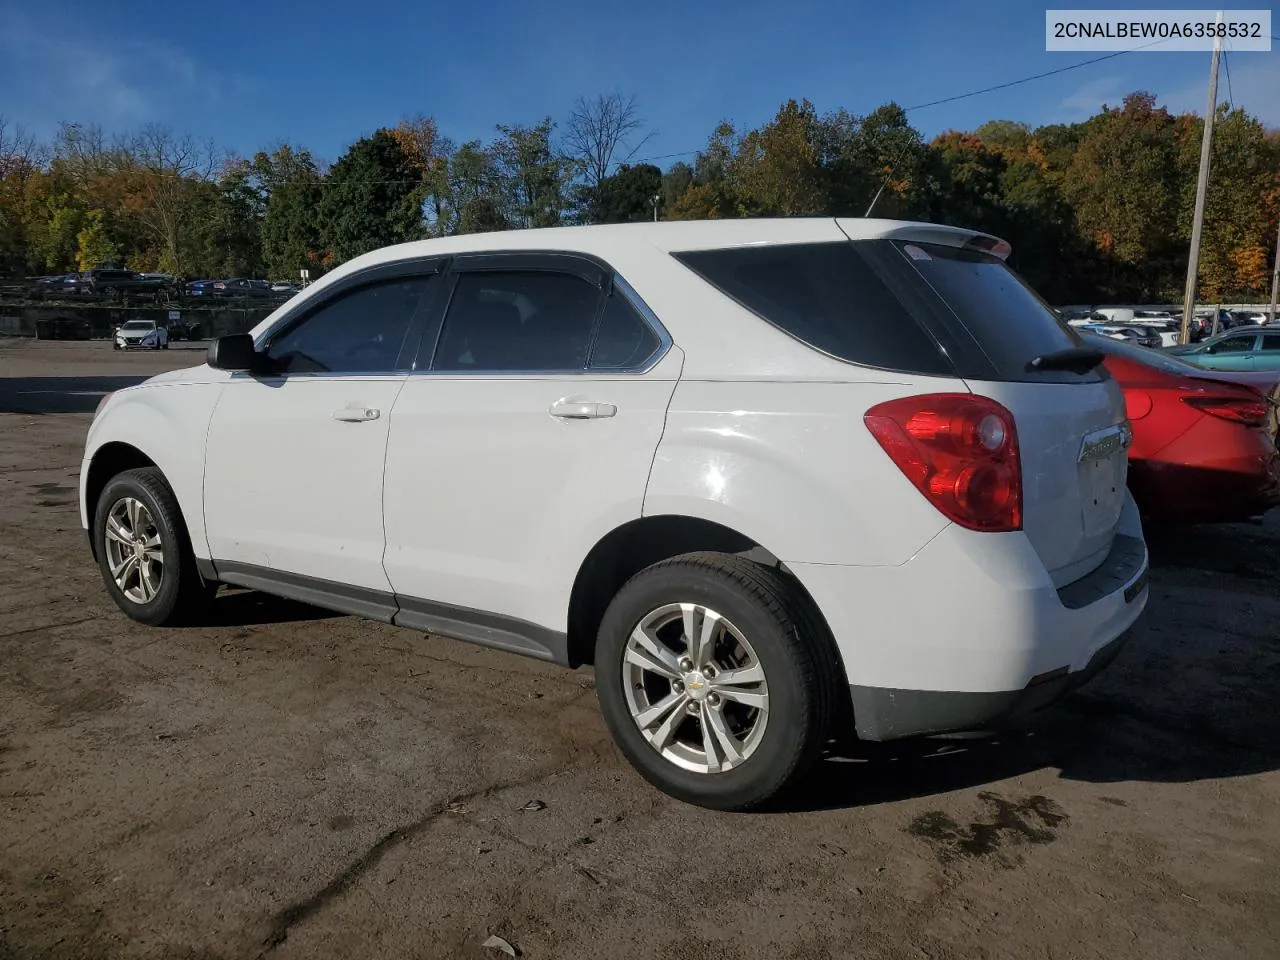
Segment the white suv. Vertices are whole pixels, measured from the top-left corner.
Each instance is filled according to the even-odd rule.
[[[771,798],[842,732],[874,740],[990,727],[1046,706],[1107,662],[1146,604],[1147,551],[1126,480],[1127,425],[1121,391],[1067,327],[1004,265],[1004,242],[957,228],[876,220],[792,219],[581,227],[454,237],[395,246],[357,258],[310,286],[251,332],[214,341],[206,365],[161,375],[103,400],[89,433],[81,477],[82,518],[111,596],[130,617],[155,625],[192,615],[221,582],[574,666],[594,663],[600,705],[619,746],[645,777],[673,795],[708,806],[745,809]]]

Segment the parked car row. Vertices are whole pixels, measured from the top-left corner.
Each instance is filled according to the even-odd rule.
[[[141,273],[116,267],[102,267],[90,271],[41,277],[29,282],[24,293],[44,299],[93,297],[125,300],[149,297],[156,299],[171,299],[183,295],[190,297],[284,300],[301,290],[298,284],[243,278],[197,280],[182,282],[168,273]]]
[[[193,297],[255,299],[285,299],[302,289],[295,284],[245,278],[231,278],[216,280],[201,280],[188,282],[184,288],[187,295]]]

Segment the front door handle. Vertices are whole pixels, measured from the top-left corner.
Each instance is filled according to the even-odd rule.
[[[378,409],[355,406],[349,406],[332,412],[333,419],[342,422],[366,422],[378,419],[381,413]]]
[[[569,400],[559,400],[552,404],[549,410],[551,416],[562,419],[586,419],[607,418],[615,416],[617,409],[616,405],[609,403]]]

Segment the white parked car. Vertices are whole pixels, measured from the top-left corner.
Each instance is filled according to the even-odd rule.
[[[601,709],[621,749],[648,780],[679,798],[724,809],[758,806],[798,777],[831,737],[852,732],[871,741],[993,726],[1043,708],[1109,661],[1146,604],[1147,551],[1126,480],[1128,431],[1121,392],[1090,350],[1004,265],[1005,243],[961,228],[878,220],[793,219],[618,225],[473,235],[403,244],[358,257],[310,286],[248,334],[215,340],[205,365],[164,374],[105,398],[89,431],[81,478],[81,515],[110,595],[135,620],[158,625],[194,615],[219,583],[236,585],[572,666],[594,664]]]
[[[166,327],[153,321],[136,319],[128,321],[116,329],[113,342],[113,349],[169,349],[169,335]]]

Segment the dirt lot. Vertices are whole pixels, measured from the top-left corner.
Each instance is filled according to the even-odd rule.
[[[591,676],[245,592],[220,594],[214,626],[157,631],[127,622],[104,594],[78,522],[75,486],[84,433],[101,391],[200,357],[190,349],[120,356],[104,344],[0,343],[0,867],[0,957],[502,957],[480,944],[497,933],[529,957],[848,958],[1280,957],[1280,516],[1268,523],[1199,530],[1153,539],[1153,591],[1144,631],[1110,669],[1031,734],[990,742],[874,749],[826,761],[789,811],[755,815],[714,814],[665,799],[640,780],[613,749],[595,705]]]

